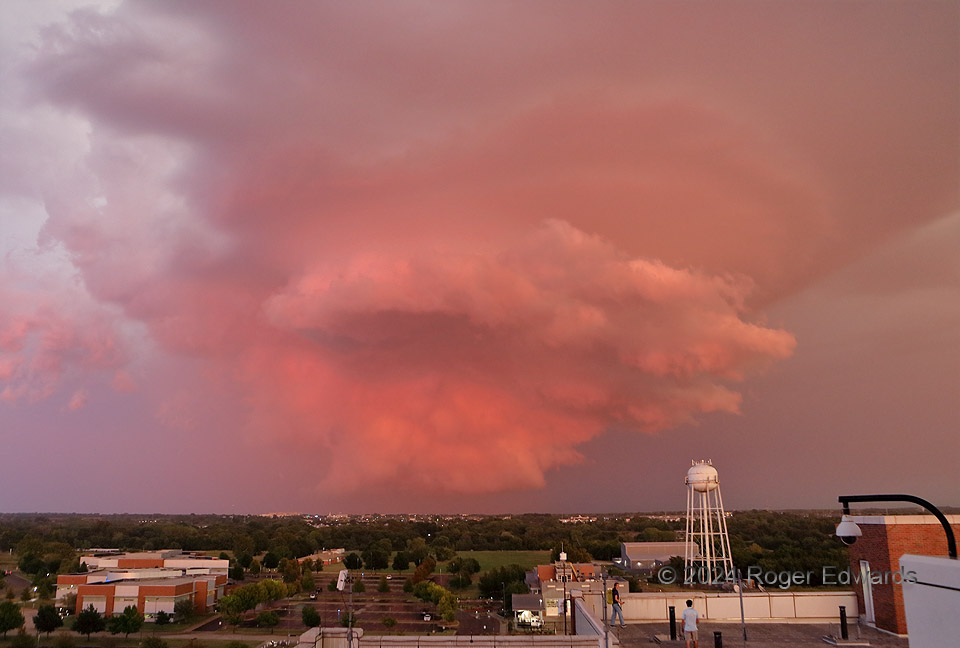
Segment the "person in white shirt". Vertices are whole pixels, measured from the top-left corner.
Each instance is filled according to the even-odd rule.
[[[692,640],[694,648],[698,648],[698,613],[693,607],[693,600],[686,600],[687,607],[682,614],[683,628],[686,648],[689,648]]]

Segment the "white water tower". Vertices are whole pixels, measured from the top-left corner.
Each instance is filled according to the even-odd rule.
[[[687,489],[687,512],[685,546],[684,583],[697,585],[725,581],[734,575],[728,533],[719,484],[718,473],[711,460],[694,461],[685,478]]]

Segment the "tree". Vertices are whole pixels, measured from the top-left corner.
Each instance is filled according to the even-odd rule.
[[[362,562],[361,558],[358,554],[351,552],[344,560],[344,564],[347,569],[360,569],[362,566]]]
[[[426,557],[417,566],[412,576],[413,582],[415,583],[428,579],[433,572],[436,566],[436,562],[430,557]]]
[[[362,593],[366,591],[365,586],[361,579],[356,579],[352,587],[352,591],[356,593]]]
[[[144,619],[138,610],[136,606],[126,606],[122,613],[112,615],[107,621],[107,628],[113,634],[123,633],[127,637],[132,633],[138,632],[142,626]]]
[[[86,635],[88,639],[92,633],[105,630],[105,622],[103,616],[91,605],[79,612],[74,625],[74,629],[77,633]]]
[[[394,557],[392,565],[392,568],[398,572],[403,571],[409,568],[410,558],[408,554],[404,551],[398,551]]]
[[[525,570],[520,565],[513,564],[494,568],[480,576],[478,583],[481,596],[492,598],[502,599],[505,585],[509,594],[511,592],[510,585],[517,583],[523,586],[522,591],[514,591],[514,593],[522,593],[530,590],[525,586]]]
[[[567,542],[564,549],[567,554],[567,561],[577,563],[587,563],[592,561],[592,557],[587,550],[579,546],[575,546]],[[551,552],[551,561],[555,562],[559,560],[559,555],[561,552],[561,545],[557,544]]]
[[[282,578],[285,583],[294,583],[301,579],[301,569],[299,563],[294,559],[282,559],[279,564],[279,568],[282,574]]]
[[[56,609],[53,605],[42,605],[37,609],[37,613],[33,618],[34,626],[38,632],[42,632],[48,635],[55,630],[63,625],[63,621]]]
[[[5,638],[8,631],[14,629],[19,628],[24,625],[25,620],[19,608],[14,602],[8,600],[0,603],[0,628]]]
[[[269,569],[275,569],[278,567],[280,560],[280,556],[272,552],[267,552],[263,558],[262,563],[262,567]]]
[[[258,627],[267,628],[275,628],[279,623],[279,616],[276,612],[270,611],[260,612],[257,618],[257,623]]]
[[[176,602],[174,606],[174,616],[179,620],[185,620],[194,616],[195,608],[193,601],[189,599],[181,599]]]
[[[240,598],[233,594],[222,597],[218,603],[218,608],[224,619],[231,625],[239,625],[245,608]]]
[[[301,611],[303,624],[307,627],[317,627],[321,625],[321,614],[312,606],[303,606],[302,613]]]
[[[305,570],[302,577],[301,582],[302,591],[311,592],[316,589],[316,586],[312,571]]]
[[[365,566],[369,569],[374,571],[387,568],[389,564],[389,554],[380,547],[379,545],[375,544],[362,552],[362,559]]]
[[[463,558],[458,556],[449,562],[448,569],[450,573],[458,572],[462,572],[468,575],[478,573],[480,570],[479,562],[473,558]]]
[[[450,587],[460,590],[467,588],[472,584],[472,575],[467,571],[462,569],[456,573],[456,575],[451,578],[449,583]]]
[[[410,541],[406,549],[406,552],[414,564],[418,566],[426,559],[429,554],[429,549],[424,539],[418,537]]]
[[[328,583],[327,588],[327,590],[333,592],[337,591],[337,587],[338,581],[336,578],[332,578]]]
[[[261,564],[259,560],[253,559],[249,565],[249,574],[257,575],[261,573]]]
[[[390,588],[389,584],[385,575],[381,575],[378,586],[378,592],[385,593],[390,592]]]
[[[171,619],[169,614],[165,611],[162,610],[157,613],[155,618],[155,622],[157,626],[161,626],[165,625],[169,623]]]
[[[235,581],[240,581],[244,580],[245,575],[243,566],[238,563],[229,569],[229,574],[230,578]]]

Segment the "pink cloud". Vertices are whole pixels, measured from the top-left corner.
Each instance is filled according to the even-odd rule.
[[[29,294],[9,286],[0,289],[0,401],[37,401],[52,396],[66,374],[92,372],[118,367],[126,361],[123,345],[104,308],[84,301],[80,294],[60,291],[46,292],[36,286]]]
[[[89,399],[89,395],[86,390],[80,389],[73,394],[68,404],[68,409],[71,411],[76,411],[85,407]]]
[[[151,411],[170,429],[194,429],[208,405],[244,413],[254,445],[284,439],[326,458],[323,488],[348,490],[387,485],[472,492],[543,486],[549,470],[580,461],[581,446],[613,426],[653,433],[698,420],[704,413],[740,411],[737,383],[792,355],[796,342],[784,324],[765,324],[761,307],[798,291],[896,234],[956,206],[957,84],[915,70],[949,69],[938,12],[922,6],[907,21],[896,7],[880,6],[866,17],[853,6],[830,7],[835,24],[857,26],[840,38],[823,38],[801,6],[739,8],[729,20],[667,5],[518,5],[506,16],[498,5],[467,3],[446,6],[308,5],[289,11],[259,3],[123,4],[114,12],[81,10],[43,32],[34,60],[21,68],[25,97],[85,119],[82,152],[41,179],[19,177],[10,191],[42,196],[47,215],[40,242],[62,247],[93,303],[65,310],[50,296],[34,302],[16,294],[0,310],[0,374],[6,399],[47,397],[70,367],[110,371],[116,392],[158,390],[152,380],[133,380],[116,330],[132,325],[145,330],[142,353],[182,360],[202,389],[177,392]],[[50,148],[20,137],[24,165],[0,159],[3,168],[49,168]],[[737,25],[757,24],[748,45]]]
[[[722,384],[790,355],[796,342],[789,333],[742,321],[749,282],[667,267],[661,263],[632,258],[599,237],[588,235],[563,222],[551,221],[499,253],[377,256],[363,255],[339,268],[308,271],[266,304],[271,322],[311,342],[296,349],[301,371],[288,375],[274,356],[256,370],[257,391],[266,393],[259,407],[298,407],[303,423],[289,428],[300,444],[307,438],[330,448],[335,455],[328,485],[407,481],[415,485],[473,491],[542,486],[546,470],[578,460],[577,446],[614,423],[654,433],[712,411],[738,412],[739,395]],[[459,457],[482,469],[489,479],[479,482],[460,470]],[[364,462],[349,462],[358,445],[363,448]],[[425,458],[432,467],[428,475],[416,469]],[[338,430],[350,430],[341,442]]]

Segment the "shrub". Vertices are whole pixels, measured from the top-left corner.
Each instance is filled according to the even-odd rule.
[[[385,575],[380,578],[378,586],[378,592],[385,593],[390,592],[390,588],[389,584]]]
[[[143,639],[140,644],[141,648],[168,648],[167,642],[161,638],[156,636],[148,636]]]
[[[397,622],[395,618],[387,616],[381,620],[382,625],[389,628],[396,626]]]
[[[279,616],[276,612],[268,611],[264,611],[259,614],[257,618],[257,626],[262,627],[273,628],[279,624]]]
[[[36,648],[37,644],[36,638],[31,634],[27,635],[25,631],[22,627],[19,632],[10,640],[9,647],[12,648]]]
[[[313,606],[304,606],[302,609],[302,622],[307,627],[317,627],[321,625],[321,615]]]
[[[352,590],[357,593],[362,593],[366,591],[365,585],[362,581],[358,579],[354,584]]]
[[[53,644],[54,648],[75,648],[76,644],[74,637],[68,634],[58,634],[53,640]]]
[[[185,620],[193,617],[195,610],[193,602],[189,599],[181,599],[174,604],[174,615],[179,620]]]

